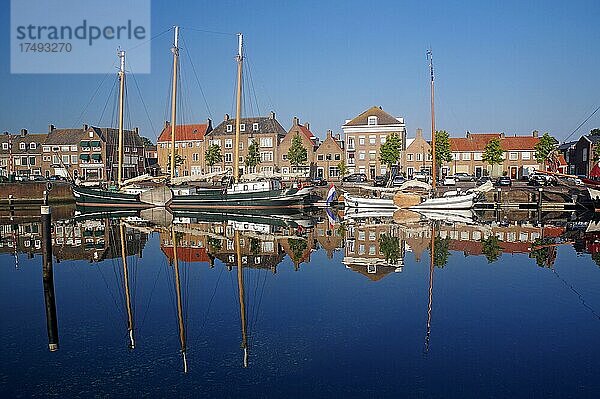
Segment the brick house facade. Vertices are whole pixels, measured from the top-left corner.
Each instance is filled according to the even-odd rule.
[[[176,176],[202,175],[207,172],[205,164],[205,154],[207,147],[205,141],[205,137],[212,129],[212,121],[208,118],[206,124],[198,124],[176,125],[175,130],[175,148],[176,154],[180,155],[183,161],[182,165],[177,165],[176,170]],[[171,151],[171,125],[166,121],[157,141],[158,162],[164,174],[171,173],[168,168]]]
[[[43,175],[42,152],[42,146],[46,138],[46,134],[29,134],[26,129],[22,129],[20,134],[11,134],[7,132],[4,134],[0,135],[0,175],[5,176],[12,174],[23,176]]]
[[[340,175],[338,166],[345,156],[344,149],[343,151],[344,142],[339,135],[333,136],[332,130],[328,130],[326,138],[315,151],[315,156],[316,176],[321,177],[329,181],[340,181]]]
[[[318,139],[310,130],[310,124],[306,122],[300,125],[298,117],[294,117],[292,121],[292,126],[281,141],[279,151],[280,156],[278,159],[280,170],[283,176],[298,173],[303,173],[308,176],[314,174],[316,170],[316,150],[319,144]],[[307,160],[305,164],[294,168],[290,163],[287,157],[288,152],[292,144],[293,138],[297,135],[301,138],[303,147],[307,150]]]
[[[402,152],[401,163],[401,172],[405,173],[407,178],[411,179],[417,172],[425,171],[430,175],[432,167],[431,145],[423,137],[423,133],[422,129],[417,129],[415,137],[406,139],[406,150]]]

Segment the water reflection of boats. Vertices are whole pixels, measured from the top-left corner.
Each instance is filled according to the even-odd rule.
[[[416,213],[417,212],[429,220],[436,221],[441,221],[447,223],[454,223],[475,224],[475,215],[471,209],[452,209],[448,210],[438,209],[415,209]]]

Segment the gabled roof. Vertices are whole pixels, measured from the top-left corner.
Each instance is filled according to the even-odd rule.
[[[342,126],[361,126],[368,125],[368,116],[377,116],[377,125],[387,125],[400,124],[401,122],[396,118],[382,110],[382,108],[377,106],[373,106],[346,123]]]
[[[501,140],[501,145],[502,149],[506,151],[513,150],[533,150],[535,146],[539,141],[539,137],[525,136],[515,136],[511,137],[506,137]]]
[[[240,133],[245,134],[275,133],[281,137],[285,136],[286,132],[279,122],[274,117],[252,117],[242,118],[240,123],[245,124],[245,130]],[[228,119],[223,121],[216,127],[212,131],[207,133],[210,135],[235,135],[235,119]],[[258,131],[253,131],[253,123],[258,123]],[[227,125],[232,125],[232,131],[228,132],[227,129]]]
[[[600,136],[598,135],[590,135],[592,134],[584,136],[582,137],[584,138],[591,143],[594,144],[598,143],[600,140]]]
[[[82,140],[89,139],[88,132],[90,130],[85,130],[81,128],[68,128],[66,129],[55,129],[50,132],[49,133],[46,140],[44,144],[49,145],[66,145],[77,144]]]
[[[207,253],[206,248],[181,247],[177,247],[177,254],[178,260],[185,262],[203,262],[210,263],[211,260]],[[174,260],[174,250],[172,246],[161,246],[162,252],[166,255],[169,260]]]
[[[500,140],[501,147],[504,151],[527,150],[533,150],[535,146],[539,141],[539,137],[527,136],[505,136],[501,133],[469,133],[465,138],[450,138],[451,152],[483,152],[486,146],[489,141],[496,138]]]
[[[576,141],[570,141],[572,142],[568,142],[560,144],[557,148],[558,150],[563,151],[570,149],[573,146],[578,142]]]
[[[86,129],[80,128],[75,129],[71,128],[63,129],[54,129],[48,133],[45,143],[45,145],[74,145],[83,140],[89,140],[89,132],[92,131],[104,142],[111,145],[118,145],[118,129],[112,128],[101,128],[92,126]],[[127,146],[143,146],[143,142],[137,131],[131,130],[124,130],[124,144]]]
[[[45,140],[47,136],[46,134],[29,134],[29,133],[22,137],[20,134],[11,134],[10,139],[12,143],[12,149],[13,153],[22,153],[23,150],[20,149],[20,143],[26,143],[26,149],[27,153],[40,153]],[[9,142],[9,135],[2,134],[0,137],[0,143]],[[30,149],[30,143],[36,143],[36,149]],[[9,153],[9,150],[4,150],[0,146],[0,153]]]
[[[203,140],[206,134],[211,131],[211,123],[206,123],[204,124],[197,124],[175,125],[175,141],[184,141]],[[165,125],[160,135],[159,134],[158,142],[171,142],[171,127],[169,124],[165,124]]]

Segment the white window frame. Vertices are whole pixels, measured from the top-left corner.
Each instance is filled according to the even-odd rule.
[[[367,121],[367,125],[372,126],[376,126],[378,123],[378,117],[376,116],[369,116]]]

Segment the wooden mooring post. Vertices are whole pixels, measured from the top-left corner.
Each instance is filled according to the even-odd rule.
[[[43,277],[43,284],[45,303],[48,339],[48,347],[51,352],[57,351],[59,347],[57,317],[55,295],[53,276],[52,249],[51,222],[51,208],[47,204],[47,192],[44,192],[45,201],[40,210],[42,226],[42,255]]]

